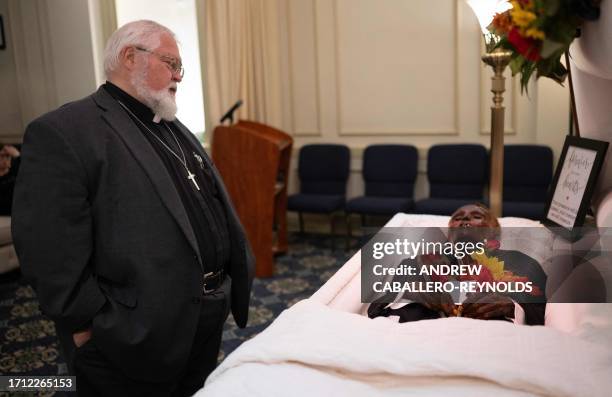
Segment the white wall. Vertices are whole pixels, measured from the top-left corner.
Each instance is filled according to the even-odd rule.
[[[399,143],[415,145],[419,150],[421,172],[415,192],[417,199],[428,195],[425,171],[427,149],[435,143],[480,143],[488,146],[490,141],[491,71],[479,60],[483,50],[479,26],[476,18],[463,0],[388,0],[382,1],[354,0],[280,0],[281,26],[285,33],[280,41],[284,56],[282,81],[284,100],[283,122],[280,127],[294,136],[296,149],[307,143],[344,143],[352,149],[352,160],[348,191],[350,197],[362,194],[361,164],[363,149],[371,143]],[[512,81],[508,69],[505,94],[506,118],[505,143],[540,143],[550,145],[557,151],[563,142],[568,109],[564,101],[565,91],[548,81],[530,85],[530,96],[521,95],[518,81]],[[294,157],[290,191],[297,191],[296,157]]]
[[[361,195],[363,187],[360,173],[363,148],[372,143],[405,143],[417,146],[421,159],[416,195],[423,198],[428,192],[424,173],[427,149],[434,143],[476,142],[488,145],[489,107],[491,103],[489,72],[479,59],[482,51],[478,24],[475,17],[463,1],[449,0],[279,0],[279,41],[283,55],[279,79],[283,89],[283,121],[279,127],[295,136],[296,152],[303,143],[342,142],[352,149],[352,173],[349,185],[349,196]],[[14,101],[0,109],[1,128],[12,124],[11,130],[21,130],[31,119],[68,101],[85,96],[95,89],[100,76],[96,80],[94,47],[99,55],[100,40],[99,27],[89,19],[100,17],[92,5],[102,0],[0,0],[0,7],[7,7],[11,20],[10,27],[17,27],[13,48],[20,47],[15,55],[16,70],[9,65],[9,52],[0,52],[0,88],[7,87],[8,96],[19,96],[19,107]],[[567,90],[543,79],[530,87],[530,96],[521,96],[516,82],[506,81],[506,143],[538,143],[550,145],[558,156],[567,128]],[[296,191],[297,176],[294,172],[291,179],[291,190]],[[294,169],[297,163],[295,156],[292,162]]]
[[[569,134],[569,124],[570,104],[568,83],[567,80],[564,87],[549,79],[540,79],[538,82],[537,111],[537,143],[551,147],[555,155],[555,165],[562,151],[565,135]]]

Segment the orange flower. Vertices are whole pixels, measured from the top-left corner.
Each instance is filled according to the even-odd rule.
[[[511,20],[508,13],[497,13],[494,17],[492,24],[496,32],[500,35],[502,35],[509,32],[512,26]]]

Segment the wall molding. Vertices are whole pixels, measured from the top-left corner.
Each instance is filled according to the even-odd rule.
[[[453,30],[455,34],[453,39],[454,55],[454,70],[453,121],[453,128],[449,130],[431,129],[389,128],[349,129],[343,128],[341,107],[342,101],[340,77],[339,29],[338,4],[338,0],[333,0],[334,42],[335,81],[336,89],[336,115],[337,131],[339,136],[375,136],[377,137],[384,136],[454,136],[459,135],[460,131],[459,121],[460,111],[460,64],[459,60],[460,52],[459,46],[461,41],[459,40],[460,32],[459,28],[460,22],[459,5],[457,1],[453,1]]]
[[[292,0],[286,0],[287,12],[289,22],[287,26],[289,54],[288,58],[289,72],[289,86],[291,125],[292,135],[299,137],[312,137],[321,136],[321,124],[320,86],[319,55],[318,24],[316,0],[310,0],[312,8],[312,31],[314,43],[314,56],[313,58],[315,78],[315,88],[316,120],[317,127],[316,130],[299,130],[296,125],[295,115],[296,101],[294,86],[294,80],[295,76],[293,55],[294,57],[294,49],[292,43],[292,39],[294,35],[291,22],[292,8]]]

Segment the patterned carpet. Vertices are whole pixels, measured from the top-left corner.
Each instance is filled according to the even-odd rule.
[[[238,329],[230,315],[224,330],[220,360],[241,344],[263,330],[285,309],[300,300],[308,297],[327,281],[352,254],[338,249],[332,253],[327,236],[321,235],[289,233],[289,253],[276,258],[276,272],[274,277],[254,280],[248,327],[244,329]],[[41,313],[35,293],[31,287],[23,281],[18,272],[0,276],[0,375],[60,375],[66,373],[66,365],[61,355],[55,333],[54,324]],[[6,395],[0,392],[0,397]]]

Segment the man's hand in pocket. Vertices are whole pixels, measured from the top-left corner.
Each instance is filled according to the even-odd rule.
[[[92,333],[91,328],[83,331],[80,331],[73,334],[73,340],[77,348],[78,348],[85,344],[91,337]]]

